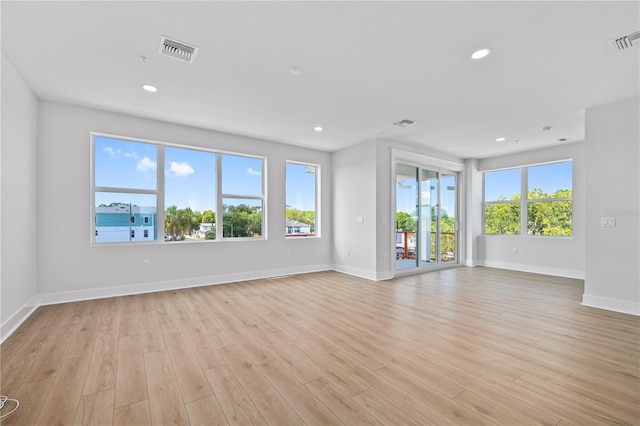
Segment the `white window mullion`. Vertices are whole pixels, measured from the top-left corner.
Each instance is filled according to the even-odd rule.
[[[524,167],[521,170],[521,184],[520,217],[520,235],[528,235],[528,172],[528,168]]]

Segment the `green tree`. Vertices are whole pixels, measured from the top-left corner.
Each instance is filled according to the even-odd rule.
[[[400,211],[396,213],[396,227],[398,230],[409,231],[416,231],[416,221],[414,217],[409,213]]]
[[[224,206],[223,221],[223,237],[250,237],[260,235],[262,231],[262,212],[260,206],[249,206],[245,204]]]
[[[165,211],[165,234],[173,240],[183,240],[186,235],[192,235],[194,230],[199,229],[199,215],[192,211],[191,208],[179,209],[175,205],[168,207]]]
[[[572,191],[564,189],[557,190],[551,195],[538,188],[528,192],[528,200],[544,199],[547,201],[538,201],[528,202],[527,207],[527,234],[532,235],[563,236],[572,236],[572,201],[567,200],[549,201],[551,199],[572,198]]]
[[[201,223],[215,223],[215,212],[211,210],[204,210],[202,213]]]
[[[492,234],[520,234],[520,203],[498,203],[494,204],[485,204],[484,215],[485,229],[485,233]],[[520,200],[521,196],[517,194],[511,197],[511,200],[516,201]],[[496,201],[506,201],[506,197],[501,197]]]

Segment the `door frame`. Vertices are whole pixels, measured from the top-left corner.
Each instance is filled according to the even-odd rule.
[[[464,163],[441,159],[403,150],[393,148],[391,158],[391,204],[390,208],[391,228],[391,242],[390,253],[395,253],[396,235],[395,219],[396,215],[396,176],[398,163],[415,167],[419,170],[427,169],[439,172],[439,196],[438,203],[440,212],[441,196],[441,174],[446,173],[456,174],[456,220],[457,224],[456,237],[456,263],[445,263],[437,262],[432,264],[420,265],[419,258],[416,267],[405,269],[397,269],[396,256],[390,256],[390,268],[394,276],[408,275],[462,266],[464,262],[462,255],[464,251],[464,240],[463,236],[464,226],[463,213],[466,209],[463,203],[464,197],[464,175],[465,167]],[[416,231],[416,240],[420,239],[420,222]],[[421,184],[419,181],[419,193]],[[420,192],[417,197],[421,198]]]

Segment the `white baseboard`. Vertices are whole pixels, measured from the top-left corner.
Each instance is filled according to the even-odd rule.
[[[394,278],[394,275],[392,271],[385,271],[383,272],[377,272],[376,275],[376,281],[382,281],[392,279]]]
[[[346,266],[342,265],[333,265],[332,270],[342,273],[366,279],[373,281],[377,281],[389,279],[393,278],[393,274],[390,272],[384,272],[378,273],[366,270],[359,269]]]
[[[23,322],[36,310],[38,306],[37,301],[37,296],[34,296],[20,309],[12,316],[0,326],[0,344],[4,342],[8,337],[12,335]]]
[[[640,303],[608,298],[605,297],[583,294],[582,305],[612,311],[639,316],[640,316]]]
[[[501,262],[486,260],[481,260],[476,263],[477,266],[481,266],[525,272],[569,278],[580,279],[584,279],[585,275],[584,271],[536,266],[514,263]]]
[[[287,275],[292,275],[333,270],[333,264],[322,264],[299,267],[237,273],[181,280],[162,281],[122,286],[117,286],[71,291],[44,293],[35,296],[15,314],[0,326],[0,343],[4,342],[39,306],[72,302],[122,296],[204,286],[270,278]]]
[[[115,286],[92,289],[47,293],[38,294],[38,305],[46,305],[105,298],[163,291],[229,283],[262,279],[288,275],[293,275],[323,271],[332,270],[332,265],[325,264],[300,267],[258,271],[253,271],[177,280],[161,281],[121,286]]]

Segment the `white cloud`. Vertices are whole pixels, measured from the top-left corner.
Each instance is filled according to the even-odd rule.
[[[137,170],[142,172],[146,172],[152,170],[156,170],[157,164],[156,166],[156,162],[147,157],[143,157],[137,164]]]
[[[121,149],[115,150],[109,146],[106,146],[103,151],[113,157],[117,156],[121,153]]]
[[[140,158],[139,155],[136,154],[135,151],[133,152],[125,152],[123,155],[124,157],[129,158],[139,159]]]
[[[187,176],[194,173],[194,169],[186,162],[177,163],[172,161],[170,164],[170,168],[169,172],[175,176]]]
[[[261,172],[259,171],[257,171],[252,168],[248,168],[246,171],[247,173],[251,175],[260,176],[261,174]]]

